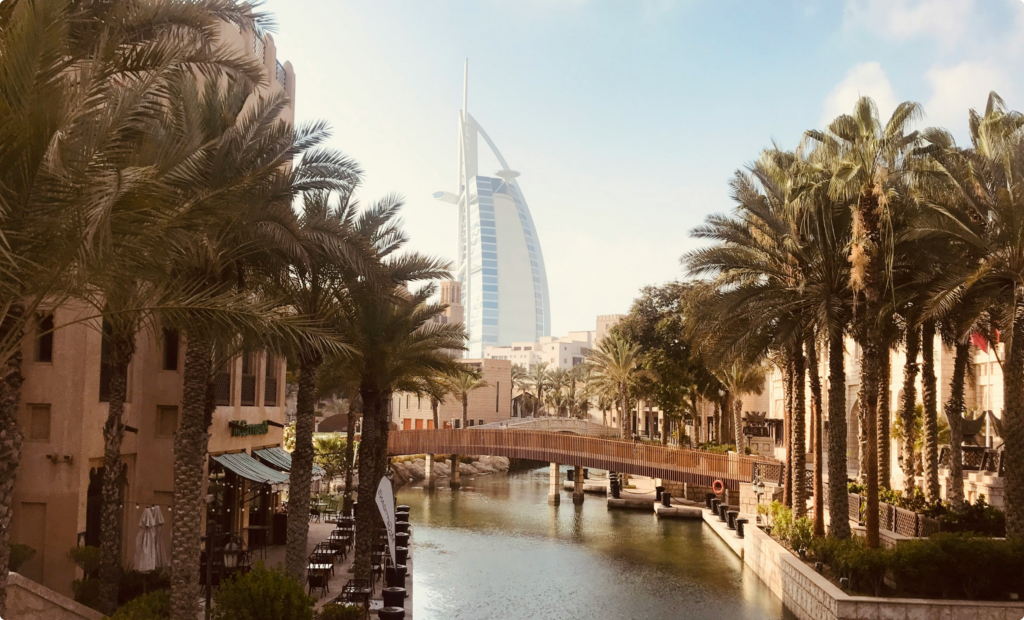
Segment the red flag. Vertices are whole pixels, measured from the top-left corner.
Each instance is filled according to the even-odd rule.
[[[987,353],[988,351],[988,344],[983,334],[974,331],[971,335],[971,342],[978,348]]]

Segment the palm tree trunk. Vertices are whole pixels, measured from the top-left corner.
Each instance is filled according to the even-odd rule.
[[[22,360],[21,347],[16,348],[0,369],[0,435],[0,508],[0,616],[7,616],[6,608],[10,541],[10,529],[13,512],[13,496],[23,439],[23,435],[18,420],[18,411],[20,403],[20,390],[24,379],[21,372]],[[19,343],[22,339],[24,307],[20,304],[13,304],[0,323],[0,340],[12,334]]]
[[[714,401],[713,419],[714,433],[714,442],[720,444],[724,443],[722,435],[722,425],[721,402],[717,397]]]
[[[208,441],[207,424],[207,391],[212,365],[212,346],[210,341],[200,335],[188,337],[184,368],[181,423],[174,439],[174,497],[170,561],[171,565],[170,620],[195,620],[198,613],[200,556],[199,555],[203,508],[202,495]]]
[[[380,522],[380,517],[374,499],[379,482],[385,471],[387,443],[387,401],[389,397],[379,391],[373,386],[363,386],[361,390],[363,405],[363,424],[359,454],[358,491],[358,504],[356,518],[356,531],[369,534],[356,537],[355,553],[353,564],[354,577],[362,579],[371,579],[371,554]]]
[[[945,406],[945,413],[950,429],[950,456],[949,477],[947,483],[947,502],[956,510],[961,510],[963,506],[964,494],[961,444],[963,440],[962,429],[963,414],[965,407],[965,399],[964,394],[966,369],[970,356],[970,343],[956,343],[955,350],[953,373],[950,385],[950,393]]]
[[[1006,534],[1008,539],[1024,539],[1024,318],[1022,318],[1022,309],[1019,302],[1016,306],[1012,333],[1006,344],[1006,358],[1003,375],[1004,393],[1003,432],[1005,444],[1004,453],[1006,473]]]
[[[307,555],[306,551],[309,532],[309,510],[311,494],[313,459],[313,435],[315,422],[316,388],[318,370],[323,358],[315,352],[304,352],[300,361],[299,379],[296,406],[295,448],[292,454],[292,465],[290,474],[285,567],[287,572],[299,582],[304,583]]]
[[[742,402],[741,398],[737,397],[733,405],[733,421],[736,449],[737,453],[741,455],[745,454],[745,437],[742,431]]]
[[[940,487],[938,473],[938,440],[937,417],[937,384],[934,363],[934,350],[936,326],[934,321],[925,321],[922,330],[922,398],[924,406],[924,419],[923,423],[924,441],[923,459],[924,485],[927,499],[934,502],[940,500]]]
[[[345,476],[345,481],[343,505],[343,509],[346,513],[351,510],[353,501],[351,496],[354,470],[355,447],[355,407],[354,405],[355,397],[351,396],[347,419],[346,436],[345,461],[347,465]]]
[[[913,434],[916,403],[916,378],[919,367],[917,361],[920,345],[920,341],[918,328],[907,328],[905,335],[906,363],[904,368],[903,389],[903,396],[901,402],[900,415],[903,432],[903,444],[902,448],[903,462],[903,484],[904,494],[908,496],[915,485],[914,456],[914,438]]]
[[[103,428],[104,446],[104,472],[102,480],[102,494],[100,535],[99,600],[100,610],[107,614],[111,614],[117,609],[122,562],[123,516],[122,493],[123,484],[121,450],[124,434],[124,409],[127,393],[128,369],[134,350],[134,334],[123,334],[116,330],[110,337],[112,371],[110,385],[108,415]]]
[[[787,350],[785,354],[783,385],[784,389],[784,444],[786,451],[786,455],[784,463],[784,504],[792,509],[793,505],[793,467],[792,432],[793,384],[793,362],[791,352]]]
[[[891,399],[890,395],[891,387],[891,363],[889,347],[886,345],[880,359],[879,385],[877,421],[878,437],[878,475],[880,488],[889,489],[891,485],[891,457],[890,420],[891,416],[890,407]]]
[[[434,429],[440,428],[439,423],[439,413],[438,415],[439,407],[439,401],[435,398],[431,398],[431,405],[434,425]]]
[[[841,329],[829,334],[829,395],[828,399],[829,415],[829,456],[828,460],[829,474],[829,510],[830,516],[829,531],[832,536],[842,539],[849,538],[851,533],[848,518],[847,467],[847,428],[845,354],[843,334]]]
[[[881,354],[878,335],[875,329],[870,326],[862,348],[861,375],[863,400],[861,406],[866,427],[863,432],[867,438],[867,446],[865,458],[866,471],[867,503],[865,521],[867,546],[876,549],[879,545],[879,509],[877,453],[877,410],[879,363]],[[877,316],[876,312],[870,316]]]
[[[819,362],[817,356],[816,339],[812,337],[807,340],[807,364],[810,377],[811,405],[811,412],[813,423],[812,436],[814,460],[814,490],[814,535],[819,537],[825,534],[824,520],[823,481],[822,418],[822,392],[820,379]]]
[[[462,405],[462,427],[465,429],[468,425],[468,393],[464,393],[461,395]]]
[[[805,360],[802,343],[798,343],[794,348],[793,360],[794,366],[793,390],[794,394],[793,427],[793,457],[792,461],[794,488],[793,494],[794,508],[794,518],[800,518],[806,515],[806,493],[807,489],[806,480],[806,417]]]

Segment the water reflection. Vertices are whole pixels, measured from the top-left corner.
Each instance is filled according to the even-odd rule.
[[[563,493],[561,506],[547,504],[548,469],[541,469],[507,475],[476,477],[455,493],[440,485],[433,493],[417,487],[400,489],[398,501],[409,505],[414,526],[415,582],[414,617],[418,620],[538,620],[574,618],[613,619],[788,619],[793,617],[712,531],[695,522],[659,521],[649,512],[608,511],[602,498],[588,495],[584,506],[573,506],[570,492]]]

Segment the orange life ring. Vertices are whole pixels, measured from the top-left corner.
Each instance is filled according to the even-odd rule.
[[[724,483],[720,480],[715,480],[713,484],[713,491],[717,494],[721,494],[724,490]]]

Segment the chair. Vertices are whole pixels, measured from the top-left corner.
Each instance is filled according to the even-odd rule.
[[[317,543],[311,556],[313,563],[318,564],[329,565],[332,576],[334,572],[335,554],[329,543],[321,542],[322,543]]]
[[[374,591],[371,580],[359,579],[351,579],[343,586],[341,595],[334,602],[354,603],[363,605],[366,614],[365,617],[369,618],[370,599]]]
[[[318,505],[316,499],[311,499],[310,503],[309,512],[309,518],[310,522],[317,521],[315,522],[320,522],[321,516],[320,510]]]
[[[339,508],[337,500],[332,499],[324,509],[321,514],[326,522],[332,519],[336,520],[339,515]]]
[[[372,553],[372,568],[373,582],[375,583],[379,577],[382,582],[382,588],[384,585],[384,576],[386,567],[387,555],[383,553]]]
[[[307,576],[308,592],[311,596],[313,590],[318,589],[321,591],[320,597],[325,596],[329,589],[328,585],[329,579],[327,571],[308,567],[307,570]]]

